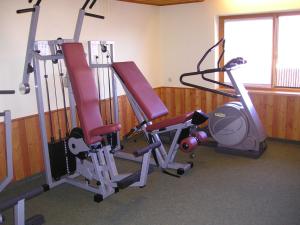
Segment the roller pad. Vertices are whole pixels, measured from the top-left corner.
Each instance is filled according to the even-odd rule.
[[[140,170],[133,173],[132,174],[117,182],[117,184],[120,189],[124,189],[128,187],[136,182],[138,182],[140,180],[141,170]],[[148,174],[152,173],[154,171],[154,167],[152,166],[150,166],[148,172]]]
[[[19,195],[19,196],[6,200],[5,200],[0,203],[0,212],[4,211],[12,207],[18,203],[18,201],[23,200],[21,199],[29,200],[39,195],[44,192],[44,187],[41,186],[32,190]]]
[[[161,143],[160,142],[156,142],[156,143],[151,144],[142,149],[140,149],[136,151],[133,153],[135,157],[137,157],[141,156],[154,149],[160,147]]]
[[[43,215],[36,215],[26,220],[25,225],[41,225],[45,223],[45,220]]]
[[[197,139],[194,137],[188,137],[184,139],[183,139],[180,144],[180,150],[186,153],[189,153],[193,151],[197,145],[198,143],[197,144]]]

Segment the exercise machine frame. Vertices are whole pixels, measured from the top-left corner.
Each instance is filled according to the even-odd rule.
[[[194,122],[191,118],[177,124],[169,124],[168,126],[150,131],[146,128],[153,124],[147,117],[135,99],[126,86],[122,79],[113,67],[114,63],[113,57],[111,59],[111,65],[99,65],[99,63],[95,63],[95,58],[99,57],[97,47],[105,44],[111,52],[110,54],[112,57],[114,54],[113,42],[109,41],[88,41],[89,51],[89,64],[91,68],[95,68],[110,67],[112,71],[113,75],[113,85],[112,89],[114,90],[113,94],[114,112],[115,121],[119,121],[118,114],[118,108],[117,91],[116,78],[120,83],[124,90],[138,121],[139,125],[133,129],[132,133],[135,132],[140,131],[144,134],[146,138],[149,143],[161,143],[160,139],[159,134],[166,133],[171,131],[175,131],[175,136],[171,144],[170,148],[166,150],[165,146],[161,145],[157,148],[155,150],[151,164],[160,167],[164,172],[168,172],[165,170],[168,169],[177,170],[177,174],[181,176],[183,174],[194,166],[191,162],[187,163],[183,163],[175,162],[175,157],[177,152],[179,148],[180,142],[183,139],[182,134],[184,130],[195,130],[197,125],[192,123]],[[116,156],[123,159],[141,162],[141,158],[136,158],[131,154],[123,151],[119,151],[123,148],[120,145],[120,136],[118,133],[118,142],[114,151],[116,151]],[[189,134],[185,134],[185,136],[189,136]]]
[[[43,215],[36,215],[30,218],[25,219],[25,201],[37,196],[44,192],[48,190],[47,186],[46,186],[36,188],[30,191],[25,192],[16,196],[16,197],[11,198],[1,201],[0,206],[0,224],[2,224],[6,221],[2,213],[6,210],[12,207],[14,208],[14,225],[42,225],[45,221]],[[0,117],[4,117],[5,140],[6,144],[6,165],[7,171],[6,175],[4,179],[0,181],[0,193],[7,187],[12,180],[14,171],[13,170],[13,156],[12,139],[11,132],[12,134],[11,123],[11,113],[8,109],[3,112],[0,112]],[[0,90],[0,95],[5,94],[13,94],[16,92],[13,90]]]
[[[41,132],[44,162],[47,183],[51,189],[63,183],[67,183],[72,185],[94,193],[94,201],[99,202],[118,191],[119,188],[124,188],[128,186],[145,186],[149,168],[146,156],[140,173],[124,174],[119,174],[117,170],[116,165],[110,146],[103,146],[99,143],[92,145],[85,144],[83,138],[78,138],[72,135],[72,131],[70,138],[67,140],[70,152],[82,152],[86,158],[75,157],[76,163],[76,169],[70,173],[65,174],[58,179],[54,178],[51,169],[51,164],[46,127],[40,68],[40,62],[56,62],[65,59],[61,51],[56,51],[56,49],[61,47],[65,43],[78,42],[80,35],[84,16],[90,16],[103,20],[103,16],[93,14],[85,12],[85,8],[90,4],[91,9],[96,1],[86,0],[78,15],[73,39],[64,39],[60,38],[56,40],[40,41],[35,41],[35,36],[39,10],[39,6],[36,5],[37,10],[32,10],[32,20],[29,35],[25,63],[25,67],[23,75],[23,79],[20,90],[24,93],[29,93],[30,89],[29,82],[29,75],[32,71],[34,75],[34,83],[39,119],[39,123]],[[68,75],[66,76],[72,125],[73,130],[77,126],[76,118],[75,101],[71,85]],[[49,46],[45,50],[39,47],[41,44]],[[151,146],[144,149],[147,155],[150,149],[151,151]],[[68,164],[69,159],[65,161]],[[72,148],[73,145],[77,147]]]
[[[7,167],[6,168],[7,172],[5,177],[4,179],[0,181],[0,192],[2,192],[12,180],[13,178],[13,155],[12,150],[13,152],[12,145],[12,137],[11,118],[11,114],[10,110],[5,110],[4,112],[0,112],[0,117],[3,117],[4,119],[5,139],[6,159],[6,163]],[[12,90],[1,90],[0,92],[1,96],[3,94],[12,94],[16,93]]]

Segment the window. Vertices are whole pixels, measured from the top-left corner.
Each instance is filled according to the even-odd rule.
[[[299,58],[300,50],[300,32],[299,28],[300,22],[300,15],[295,16],[283,16],[279,17],[279,22],[278,30],[279,28],[278,37],[278,54],[276,72],[276,81],[275,85],[280,87],[300,87],[300,56]]]
[[[276,88],[300,88],[300,59],[299,55],[300,49],[300,12],[295,13],[273,13],[237,16],[228,16],[220,17],[220,37],[224,37],[226,41],[224,60],[225,62],[235,57],[242,57],[247,60],[247,64],[239,70],[239,75],[244,83],[253,86],[258,86]],[[220,81],[229,82],[228,76],[222,77]]]

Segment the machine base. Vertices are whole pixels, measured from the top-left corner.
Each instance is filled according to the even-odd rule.
[[[264,141],[260,143],[260,147],[258,151],[256,150],[244,150],[234,149],[230,148],[222,147],[217,146],[215,150],[219,153],[223,153],[228,154],[241,156],[250,158],[257,159],[264,153],[267,148],[267,144],[266,141]]]

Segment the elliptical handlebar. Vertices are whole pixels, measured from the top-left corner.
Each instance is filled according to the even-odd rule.
[[[180,82],[184,85],[202,90],[207,91],[225,96],[233,98],[238,98],[241,96],[238,94],[234,94],[226,92],[221,90],[217,90],[209,88],[195,84],[190,83],[183,80],[184,77],[199,75],[201,75],[202,79],[208,82],[215,84],[217,84],[225,88],[233,89],[235,88],[231,85],[211,79],[205,76],[208,74],[224,72],[229,71],[240,65],[244,64],[247,62],[241,57],[239,57],[232,59],[228,62],[222,67],[220,66],[222,58],[224,57],[225,49],[225,39],[221,38],[223,39],[220,40],[205,52],[205,53],[199,61],[197,65],[197,70],[198,71],[194,72],[185,73],[180,76]],[[201,65],[211,51],[218,47],[218,46],[222,46],[222,51],[218,60],[217,67],[217,68],[208,69],[204,70],[201,70]]]
[[[187,81],[183,81],[183,78],[188,76],[201,75],[203,79],[209,82],[217,84],[226,88],[228,88],[233,89],[234,87],[230,85],[217,81],[205,77],[205,72],[208,73],[222,72],[222,70],[218,68],[216,69],[209,69],[204,71],[194,72],[185,73],[180,76],[180,81],[183,85],[191,87],[205,91],[208,91],[213,93],[222,95],[233,98],[239,98],[239,95],[219,90],[209,88],[195,84],[186,82]]]
[[[215,49],[215,48],[221,44],[222,44],[222,48],[223,48],[222,52],[218,60],[218,68],[220,68],[220,64],[222,57],[223,59],[224,53],[225,43],[225,39],[223,38],[221,39],[214,45],[209,49],[207,50],[200,60],[197,65],[197,71],[201,71],[200,67],[202,63],[210,52]]]

